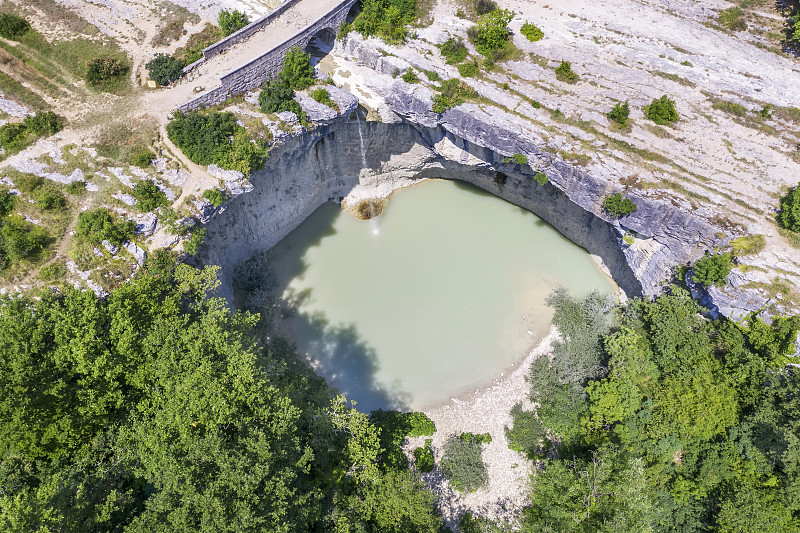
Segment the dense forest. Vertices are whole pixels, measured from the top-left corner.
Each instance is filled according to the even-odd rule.
[[[209,296],[218,283],[215,268],[191,269],[164,252],[153,255],[137,277],[105,298],[66,287],[60,291],[0,298],[0,530],[13,532],[100,531],[314,531],[437,532],[447,530],[435,508],[435,500],[398,447],[405,436],[430,434],[436,428],[422,413],[358,412],[295,357],[285,340],[258,342],[258,314],[229,310],[222,299]],[[634,300],[619,309],[595,294],[580,300],[558,291],[550,299],[562,340],[555,344],[552,358],[537,359],[530,374],[532,411],[517,407],[508,434],[511,445],[535,461],[529,505],[520,518],[522,531],[648,531],[791,532],[800,528],[800,376],[787,363],[800,323],[799,318],[779,318],[769,326],[752,315],[744,324],[704,317],[704,310],[681,289],[653,300]],[[464,532],[501,531],[508,527],[465,514],[460,525]]]

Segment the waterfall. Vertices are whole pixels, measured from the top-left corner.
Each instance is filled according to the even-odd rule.
[[[361,156],[362,168],[365,168],[367,166],[366,163],[365,150],[363,136],[361,128],[360,117],[359,119],[358,109],[355,113],[357,119],[359,136],[360,144]]]

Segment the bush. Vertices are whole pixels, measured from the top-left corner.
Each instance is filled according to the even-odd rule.
[[[418,447],[413,450],[413,455],[415,459],[415,464],[418,471],[425,472],[431,472],[435,465],[434,454],[431,445],[433,439],[426,439],[424,447]]]
[[[323,104],[338,112],[339,106],[331,99],[330,94],[326,89],[322,88],[318,88],[311,92],[312,99],[319,103]]]
[[[720,110],[738,117],[744,117],[747,113],[747,109],[743,106],[734,102],[724,101],[717,101],[712,104],[712,108],[715,109]]]
[[[477,63],[473,62],[471,63],[467,63],[458,65],[458,71],[461,77],[472,77],[476,76],[479,72],[479,67]]]
[[[396,411],[389,411],[377,410],[370,413],[370,422],[380,429],[380,444],[384,451],[381,462],[382,466],[386,469],[404,470],[408,465],[408,461],[400,446],[407,436],[415,437],[431,435],[436,431],[435,424],[423,413],[417,412],[403,413]]]
[[[5,152],[9,152],[20,149],[27,144],[27,129],[23,123],[6,123],[0,127],[0,147],[2,147]]]
[[[23,123],[28,130],[38,136],[48,136],[53,135],[62,130],[66,122],[64,118],[51,111],[48,111],[26,116]]]
[[[563,60],[560,64],[555,70],[556,76],[558,80],[571,84],[577,82],[577,76],[571,69],[571,63]]]
[[[183,248],[185,252],[191,255],[195,255],[199,247],[204,241],[206,230],[202,228],[198,228],[193,231],[189,239],[184,242]]]
[[[460,434],[459,438],[463,441],[468,442],[472,442],[480,444],[491,444],[492,440],[490,433],[479,434],[475,434],[470,432],[465,432]]]
[[[133,161],[133,165],[142,168],[146,168],[151,165],[155,157],[153,153],[149,150],[143,150],[134,156]]]
[[[732,254],[728,253],[713,254],[707,254],[695,263],[692,270],[692,276],[693,280],[707,287],[714,285],[724,285],[732,268]]]
[[[480,17],[474,38],[474,43],[478,52],[492,60],[496,60],[496,52],[504,48],[509,41],[511,32],[508,28],[508,24],[514,16],[509,10],[496,9]]]
[[[419,83],[419,78],[416,72],[412,69],[408,69],[401,77],[406,83],[413,84]]]
[[[800,232],[800,184],[797,187],[793,188],[784,196],[780,199],[780,211],[777,217],[778,222],[781,227],[794,232]]]
[[[743,31],[747,29],[747,24],[743,19],[744,11],[739,7],[731,7],[720,12],[718,19],[720,25],[729,30],[734,31]]]
[[[204,191],[202,195],[207,200],[216,208],[222,206],[227,198],[225,192],[221,190],[216,188],[212,188]]]
[[[149,179],[144,179],[135,184],[133,188],[133,195],[137,200],[137,208],[144,212],[149,212],[169,203],[165,194],[157,186],[153,180]]]
[[[293,47],[287,53],[283,61],[283,67],[279,75],[287,82],[290,88],[297,90],[306,88],[314,84],[315,80],[314,68],[310,65],[310,54],[304,52],[298,47]]]
[[[135,231],[135,222],[131,220],[120,222],[115,218],[107,208],[98,208],[97,209],[85,211],[79,214],[76,232],[78,238],[91,243],[99,243],[105,240],[117,245],[121,244],[123,241],[132,239]]]
[[[515,153],[511,157],[505,158],[502,161],[505,163],[509,163],[513,162],[514,164],[521,165],[528,164],[529,160],[524,154]]]
[[[159,53],[151,60],[145,66],[151,79],[162,86],[166,86],[182,76],[182,70],[184,66],[183,62],[167,54]]]
[[[498,9],[498,5],[492,0],[477,0],[475,7],[476,11],[479,15],[483,15],[490,12]]]
[[[405,25],[413,22],[416,17],[416,2],[409,0],[362,0],[362,10],[352,23],[353,28],[365,36],[378,36],[389,42],[396,43],[404,41],[408,34]]]
[[[70,183],[66,186],[67,193],[74,195],[78,195],[83,194],[86,190],[86,182],[81,180],[77,180],[79,181],[74,181]]]
[[[521,33],[531,42],[535,42],[540,40],[544,37],[543,31],[533,24],[527,21],[521,28]]]
[[[63,129],[65,123],[65,119],[50,111],[26,116],[22,123],[7,123],[0,127],[0,145],[7,155],[21,150],[36,141],[39,137],[52,135]]]
[[[47,282],[62,280],[66,277],[68,271],[65,264],[59,261],[57,261],[39,268],[37,276],[40,280]]]
[[[25,258],[36,258],[41,251],[48,245],[51,239],[49,235],[45,229],[26,220],[21,215],[13,215],[6,218],[0,226],[0,247],[8,259],[15,261]]]
[[[436,81],[440,80],[440,77],[437,71],[425,70],[425,74],[429,81]]]
[[[623,103],[617,103],[607,115],[608,118],[614,122],[622,126],[626,126],[629,115],[630,110],[628,100]]]
[[[472,87],[457,79],[443,81],[439,90],[439,94],[433,97],[433,111],[440,114],[445,112],[446,110],[464,103],[465,99],[478,97],[478,93]]]
[[[19,41],[21,37],[31,30],[30,23],[24,18],[8,13],[0,13],[0,36],[8,40]]]
[[[545,173],[541,172],[536,172],[533,177],[540,185],[545,185],[549,180]]]
[[[7,190],[0,190],[0,217],[4,217],[10,214],[14,209],[16,200],[16,196],[12,194]]]
[[[468,52],[466,46],[460,38],[451,38],[438,46],[443,57],[446,57],[446,64],[456,64],[462,62],[466,57]]]
[[[462,492],[473,492],[486,485],[488,481],[488,472],[486,464],[483,460],[481,443],[473,439],[463,439],[452,435],[445,443],[442,458],[440,462],[440,468],[444,475],[455,489]]]
[[[645,116],[657,124],[662,125],[670,124],[678,120],[679,117],[675,108],[675,102],[666,95],[662,95],[662,97],[653,100],[650,105],[644,107],[644,112]]]
[[[546,436],[546,429],[535,415],[534,413],[522,410],[521,404],[517,404],[512,408],[511,413],[513,424],[512,428],[506,428],[506,435],[510,449],[525,454],[528,458],[532,460],[543,453]]]
[[[48,210],[64,207],[66,204],[66,199],[61,192],[48,184],[48,186],[43,186],[36,189],[33,196],[36,205],[39,209]]]
[[[617,217],[617,218],[629,215],[633,213],[637,210],[636,204],[631,200],[623,197],[621,193],[618,193],[606,196],[603,203],[603,210],[612,217]]]
[[[225,36],[232,34],[249,24],[249,20],[247,15],[237,10],[231,11],[224,9],[219,12],[218,23],[220,28],[223,32]]]
[[[111,56],[105,55],[92,60],[87,64],[86,79],[89,84],[95,87],[101,87],[118,80],[127,74],[130,70],[130,66],[121,60]]]

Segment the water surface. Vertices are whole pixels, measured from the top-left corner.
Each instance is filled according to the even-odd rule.
[[[587,253],[531,213],[471,187],[444,180],[435,180],[395,193],[380,216],[364,222],[330,204],[322,207],[272,249],[272,265],[280,282],[278,291],[294,310],[280,325],[328,382],[355,401],[363,412],[377,408],[420,408],[443,401],[494,378],[522,359],[547,331],[552,312],[543,302],[558,284],[579,295],[595,290],[613,294],[613,282],[598,269]]]

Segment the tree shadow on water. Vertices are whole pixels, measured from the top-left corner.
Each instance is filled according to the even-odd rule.
[[[376,352],[360,335],[355,324],[333,324],[323,312],[308,314],[296,311],[300,302],[311,297],[312,291],[307,289],[300,294],[290,296],[291,310],[287,309],[284,313],[284,319],[291,322],[290,327],[281,329],[291,329],[291,336],[298,346],[297,352],[303,358],[308,361],[318,375],[323,376],[329,384],[349,399],[357,402],[357,410],[367,413],[376,409],[388,409],[407,410],[411,399],[409,394],[401,389],[397,384],[388,385],[378,381],[377,376],[380,369],[380,365]]]

